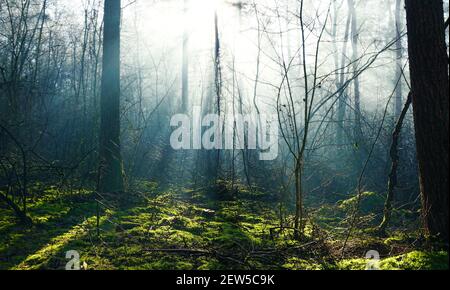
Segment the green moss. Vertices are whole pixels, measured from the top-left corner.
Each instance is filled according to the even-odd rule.
[[[156,261],[144,263],[145,264],[134,263],[135,265],[127,267],[123,267],[122,269],[129,270],[193,270],[194,266],[192,262],[186,261],[181,257],[166,255],[168,256],[164,256]]]
[[[302,259],[294,257],[295,258],[289,258],[287,262],[283,266],[283,268],[290,270],[323,270],[324,268],[323,266],[314,261]]]
[[[318,237],[315,225],[321,216],[321,222],[336,219],[336,223],[330,223],[329,228],[335,233],[341,219],[346,215],[344,211],[354,200],[345,201],[338,206],[321,209],[328,214],[322,215],[320,209],[314,213],[313,223],[306,223],[304,241],[293,240],[293,230],[270,231],[279,225],[276,205],[263,201],[264,195],[236,187],[239,199],[218,200],[204,191],[172,188],[163,192],[156,192],[157,185],[142,183],[140,189],[144,192],[138,196],[130,196],[130,202],[115,210],[102,210],[100,241],[96,236],[95,218],[96,204],[91,193],[84,191],[70,193],[42,185],[35,189],[38,196],[30,205],[30,214],[36,223],[35,227],[27,228],[16,224],[13,214],[8,210],[0,208],[0,269],[62,269],[66,263],[65,251],[76,250],[81,254],[81,261],[90,269],[108,270],[112,269],[189,270],[264,269],[314,270],[329,269],[365,269],[367,263],[366,259],[350,259],[331,264],[322,260],[330,255],[320,247],[312,243],[311,249],[302,247]],[[448,267],[448,255],[442,252],[434,253],[413,252],[408,254],[383,260],[381,266],[385,269],[438,269]],[[408,242],[407,238],[399,234],[383,241],[358,231],[358,246],[371,249],[373,244],[389,246]],[[212,253],[171,252],[166,249],[211,249]]]
[[[199,259],[200,265],[198,268],[198,270],[223,270],[224,268],[223,264],[222,264],[215,258],[201,258]]]
[[[347,211],[353,210],[359,199],[360,199],[359,209],[361,214],[369,214],[373,212],[378,212],[383,209],[384,205],[384,197],[374,192],[363,192],[360,197],[356,195],[348,199],[342,201],[338,203],[338,208],[341,210]]]
[[[407,237],[403,234],[400,233],[400,234],[389,237],[384,240],[383,243],[387,245],[391,245],[400,243],[404,242]]]
[[[403,255],[382,259],[378,264],[379,270],[448,270],[448,253],[443,251],[439,252],[432,252],[414,251]],[[366,270],[367,264],[370,260],[362,259],[349,259],[340,261],[337,264],[337,269],[346,270]]]
[[[336,269],[343,270],[365,270],[367,266],[367,264],[369,260],[363,259],[347,259],[338,262],[337,265]]]
[[[430,252],[414,251],[409,253],[402,255],[385,259],[381,261],[380,266],[383,270],[449,270],[449,259],[448,252],[441,251],[439,252]]]
[[[250,247],[252,244],[252,239],[245,233],[241,229],[234,225],[225,223],[221,225],[220,235],[219,235],[213,239],[214,242],[219,244],[224,247],[230,249],[238,247]]]

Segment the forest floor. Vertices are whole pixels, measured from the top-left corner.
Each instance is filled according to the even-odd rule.
[[[0,205],[0,269],[64,269],[68,261],[65,254],[69,251],[78,251],[83,267],[90,270],[126,269],[189,270],[206,270],[275,269],[310,270],[365,269],[368,262],[364,257],[369,250],[377,250],[381,256],[380,268],[416,270],[423,269],[448,269],[448,252],[424,250],[414,244],[414,238],[398,235],[382,238],[361,232],[351,235],[344,257],[340,254],[344,238],[313,225],[307,224],[303,241],[294,240],[292,230],[286,229],[280,231],[276,204],[265,199],[263,195],[243,190],[238,193],[239,198],[222,198],[217,194],[202,190],[175,189],[159,190],[149,182],[147,193],[127,194],[126,201],[112,205],[103,200],[99,204],[100,220],[97,228],[97,207],[96,194],[88,192],[63,193],[53,188],[48,188],[30,204],[29,213],[35,224],[30,227],[19,225],[10,210]]]

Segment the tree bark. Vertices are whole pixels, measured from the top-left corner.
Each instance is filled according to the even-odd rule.
[[[99,191],[112,193],[124,191],[124,185],[122,167],[122,162],[120,140],[120,34],[121,4],[121,0],[105,0],[104,11],[104,25],[103,58],[102,80],[101,91],[101,117],[100,140],[100,176]]]
[[[449,133],[449,95],[448,62],[444,23],[443,0],[406,0],[406,5],[411,81],[418,157],[422,203],[422,213],[424,225],[427,234],[441,239],[448,244],[449,232],[449,191],[448,174],[449,170],[448,159]]]

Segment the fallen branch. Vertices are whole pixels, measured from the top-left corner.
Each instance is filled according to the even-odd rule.
[[[31,225],[32,223],[32,219],[24,212],[9,198],[3,194],[0,193],[0,200],[4,201],[14,212],[15,214],[20,220],[23,224],[27,225]]]
[[[145,249],[145,252],[158,252],[177,253],[198,254],[207,255],[212,254],[212,252],[206,250],[196,249]]]

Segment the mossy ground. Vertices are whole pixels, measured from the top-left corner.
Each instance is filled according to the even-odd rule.
[[[293,240],[293,231],[288,229],[280,231],[276,204],[265,201],[262,194],[242,190],[232,197],[221,199],[205,190],[171,189],[159,191],[152,185],[146,193],[128,194],[126,204],[113,209],[101,209],[100,236],[97,236],[96,204],[94,193],[84,192],[69,194],[52,189],[46,191],[30,205],[30,214],[34,221],[33,227],[19,226],[10,210],[0,206],[0,269],[64,269],[67,262],[66,252],[72,250],[79,251],[84,268],[100,270],[110,269],[169,270],[272,269],[313,270],[333,269],[365,269],[368,261],[364,257],[367,250],[379,250],[382,255],[380,269],[404,269],[411,270],[434,269],[448,269],[448,253],[440,251],[419,251],[412,248],[409,238],[401,235],[384,238],[379,238],[360,232],[349,240],[349,250],[343,260],[337,250],[342,244],[341,237],[330,237],[330,230],[321,224],[333,225],[334,215],[323,215],[323,219],[317,222],[321,225],[307,224],[303,241]]]

